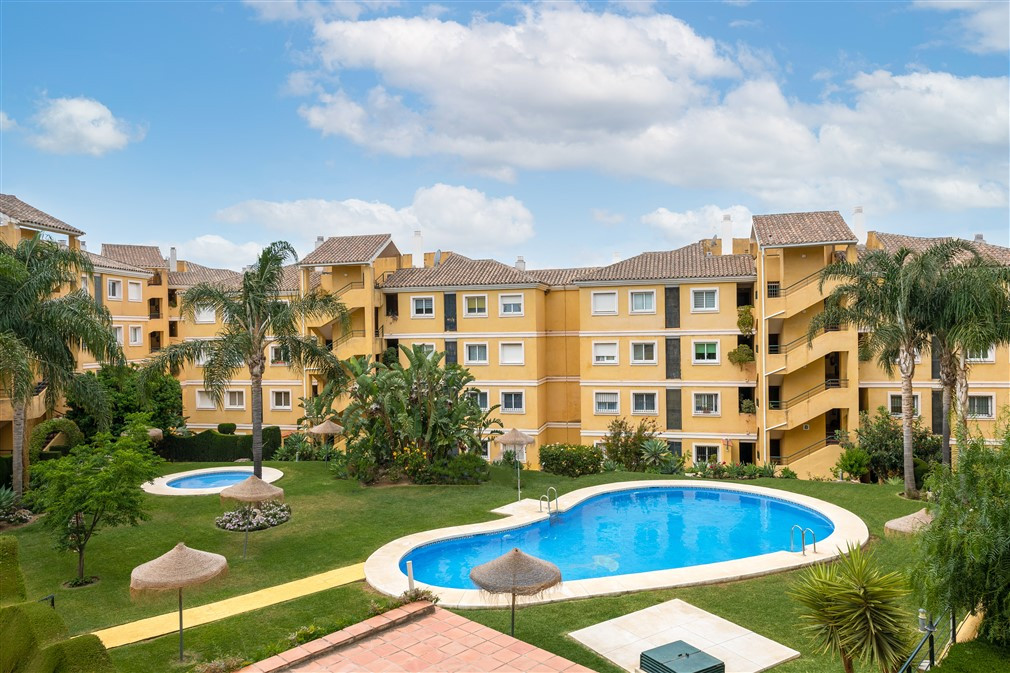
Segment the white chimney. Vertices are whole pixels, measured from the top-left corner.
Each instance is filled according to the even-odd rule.
[[[526,271],[526,263],[523,256],[518,256],[515,264],[515,268],[520,271]]]
[[[858,240],[865,242],[867,234],[866,230],[864,210],[863,206],[856,206],[853,211],[852,220],[852,228]]]
[[[317,248],[320,247],[323,243],[325,239],[323,235],[318,235],[315,240],[315,246],[313,247]]]
[[[985,243],[984,235],[981,233],[976,233],[974,237],[974,241],[978,243]]]
[[[722,255],[729,255],[733,254],[733,228],[732,215],[724,212],[722,220]]]
[[[174,246],[170,247],[169,264],[169,271],[173,272],[177,272],[178,268],[177,251]]]
[[[424,258],[423,239],[421,230],[419,229],[414,231],[413,238],[413,264],[414,268],[424,268]]]
[[[621,261],[621,256],[619,252],[618,251],[614,251],[612,255],[612,263],[617,263]]]
[[[79,241],[80,248],[83,252],[87,250],[85,241],[81,240],[82,241]],[[981,234],[975,236],[977,241],[981,236]]]

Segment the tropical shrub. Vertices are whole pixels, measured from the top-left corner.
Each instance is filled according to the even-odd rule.
[[[603,452],[599,447],[586,445],[572,444],[548,444],[540,447],[540,466],[543,471],[554,474],[576,478],[583,475],[601,473],[603,459]]]
[[[737,312],[738,313],[737,324],[740,333],[748,336],[753,334],[755,322],[752,305],[744,305],[738,307]]]
[[[838,478],[843,479],[847,478],[852,479],[858,479],[869,473],[870,455],[866,451],[857,446],[847,446],[843,452],[839,457],[833,469]]]
[[[667,475],[683,474],[686,458],[682,455],[671,455],[659,466],[659,473]]]
[[[13,465],[13,456],[0,456],[0,486],[8,486],[12,483]]]
[[[104,365],[96,372],[87,372],[85,376],[94,378],[109,402],[109,423],[107,430],[114,435],[121,434],[126,424],[128,415],[136,413],[149,413],[151,426],[162,429],[166,434],[176,426],[183,411],[181,385],[177,379],[166,373],[153,374],[148,379],[142,391],[138,369],[131,365]],[[68,410],[65,417],[75,422],[85,436],[92,437],[102,428],[101,419],[91,411],[90,399],[85,399],[73,394],[67,394]]]
[[[185,436],[177,435],[167,435],[156,447],[157,453],[167,460],[175,462],[229,462],[244,458],[252,459],[252,434],[222,434],[215,430],[208,429],[202,432]],[[280,430],[275,426],[263,428],[263,459],[271,460],[280,444]]]
[[[668,459],[672,457],[666,442],[660,439],[652,438],[642,443],[641,451],[642,453],[641,462],[647,468],[653,468],[657,470],[662,464],[666,463]]]
[[[776,475],[776,465],[769,463],[758,466],[758,476],[764,478],[774,478]]]
[[[18,540],[12,535],[0,535],[0,605],[24,601],[26,597],[26,589],[23,575],[20,568],[18,555]]]
[[[623,471],[625,469],[623,465],[613,460],[609,459],[605,459],[601,466],[603,472],[614,472],[619,470]]]
[[[499,459],[492,461],[491,465],[508,467],[514,469],[518,467],[521,470],[527,467],[517,459],[516,452],[512,449],[504,449],[500,455]]]
[[[329,460],[334,452],[329,444],[318,446],[306,435],[299,433],[293,433],[285,438],[281,447],[273,452],[272,460],[283,461],[304,461]]]
[[[31,517],[31,511],[23,507],[16,497],[16,495],[11,488],[4,486],[0,486],[0,523],[20,524],[29,521]]]
[[[873,416],[866,412],[861,412],[859,425],[854,441],[845,431],[839,431],[836,436],[845,450],[852,446],[858,446],[869,455],[869,472],[871,480],[882,482],[893,476],[902,476],[903,468],[903,437],[900,419],[893,417],[885,407],[879,407]],[[941,438],[922,425],[917,417],[912,425],[914,457],[929,462],[939,461],[941,454]]]
[[[797,479],[798,477],[797,473],[790,468],[786,466],[782,467],[777,476],[780,478],[789,479]]]
[[[657,427],[655,421],[651,419],[643,419],[639,421],[638,425],[633,427],[626,419],[620,418],[612,421],[608,427],[608,433],[603,442],[603,450],[606,458],[621,464],[629,471],[639,472],[644,470],[642,450],[645,442],[656,437]]]
[[[38,424],[33,428],[29,441],[29,453],[31,462],[37,461],[46,443],[52,435],[62,432],[67,441],[62,445],[68,450],[74,448],[85,441],[85,437],[75,422],[68,418],[61,417],[46,420]]]
[[[748,344],[742,344],[731,350],[727,353],[727,357],[731,363],[735,364],[742,367],[747,364],[755,361],[755,355],[753,350]]]
[[[219,528],[231,531],[260,530],[276,526],[286,522],[291,519],[291,509],[289,505],[273,501],[252,506],[246,505],[225,513],[220,517],[216,518],[215,523]]]
[[[441,458],[429,463],[412,479],[415,483],[424,484],[478,484],[489,479],[489,465],[481,456],[471,453],[462,453],[448,458]]]
[[[217,427],[218,434],[227,435],[231,435],[235,434],[237,427],[236,423],[221,423]]]

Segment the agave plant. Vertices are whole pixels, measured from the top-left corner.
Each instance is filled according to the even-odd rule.
[[[642,443],[642,462],[647,467],[660,467],[666,463],[671,457],[667,443],[661,439],[653,438]]]

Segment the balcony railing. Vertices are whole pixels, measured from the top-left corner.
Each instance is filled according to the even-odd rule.
[[[769,354],[782,354],[787,353],[822,334],[826,332],[832,332],[839,331],[840,327],[836,326],[832,326],[827,328],[821,328],[816,331],[813,336],[803,335],[784,344],[769,344],[768,349]]]
[[[811,454],[820,449],[830,445],[838,445],[839,441],[834,436],[821,439],[808,446],[789,454],[786,456],[771,456],[770,460],[773,464],[780,465],[787,465],[792,462]]]
[[[803,402],[828,389],[848,388],[848,379],[834,379],[827,379],[827,380],[787,400],[769,400],[769,409],[778,410],[785,410],[799,403]]]
[[[158,319],[162,317],[162,314],[160,310],[151,310],[153,311],[149,311],[149,318],[152,319]]]
[[[356,281],[349,283],[334,292],[333,291],[333,295],[338,297],[347,292],[354,289],[360,289],[364,287],[363,281]]]
[[[375,287],[379,289],[386,279],[396,272],[395,270],[389,270],[391,271],[386,271],[382,273],[379,277],[375,279]]]
[[[809,285],[820,278],[822,272],[820,269],[808,275],[783,288],[780,281],[772,281],[767,283],[767,296],[770,298],[782,297]]]
[[[332,342],[332,347],[334,348],[354,338],[365,337],[365,330],[361,330],[352,330],[345,333],[337,339]]]

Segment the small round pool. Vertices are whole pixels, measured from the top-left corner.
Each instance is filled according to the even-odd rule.
[[[165,483],[172,488],[196,488],[201,489],[206,488],[227,487],[247,479],[252,474],[251,470],[236,470],[205,473],[176,478]]]
[[[248,478],[253,474],[253,468],[251,464],[242,467],[234,466],[206,468],[175,473],[160,477],[141,486],[146,492],[158,495],[203,495],[220,493],[224,489]],[[276,481],[284,475],[279,469],[263,466],[262,471],[262,479],[269,483]]]

